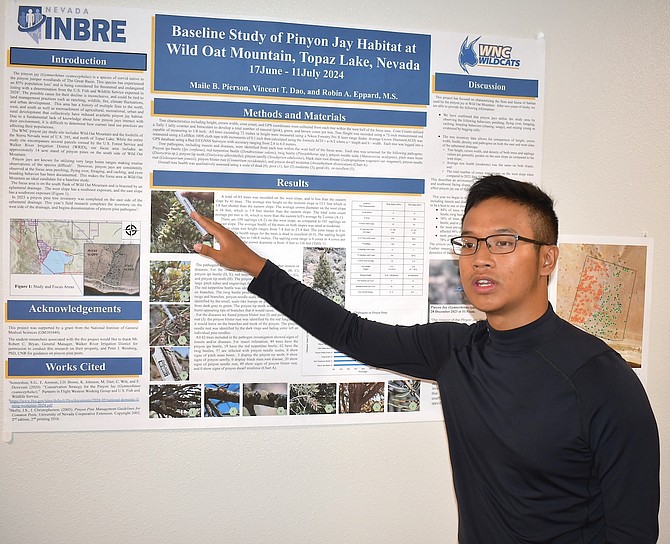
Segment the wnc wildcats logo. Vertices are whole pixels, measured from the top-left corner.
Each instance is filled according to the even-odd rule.
[[[478,65],[484,65],[493,67],[514,68],[519,68],[521,64],[521,60],[512,58],[513,46],[504,45],[480,44],[475,48],[481,36],[473,40],[468,43],[469,36],[466,37],[461,46],[458,59],[460,67],[464,72],[469,74],[467,67],[474,67]]]

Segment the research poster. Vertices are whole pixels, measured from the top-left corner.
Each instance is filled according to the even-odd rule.
[[[469,184],[482,175],[497,173],[539,184],[543,121],[544,41],[464,32],[428,34],[389,29],[348,27],[212,15],[168,13],[118,8],[6,2],[2,252],[4,307],[4,432],[239,427],[428,421],[442,419],[437,389],[432,384],[372,369],[318,342],[246,290],[250,277],[224,269],[192,251],[195,242],[217,244],[188,217],[191,209],[221,221],[262,254],[337,303],[367,318],[398,324],[450,320],[470,322],[481,317],[464,298],[448,240],[459,233],[462,208]]]

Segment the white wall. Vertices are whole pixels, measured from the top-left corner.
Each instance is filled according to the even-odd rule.
[[[51,544],[228,541],[266,543],[456,542],[456,516],[444,430],[438,423],[357,426],[180,431],[18,434],[10,444],[0,444],[0,542],[15,543],[47,542]],[[668,0],[566,0],[482,0],[476,3],[450,0],[313,0],[306,2],[295,0],[199,0],[183,1],[115,0],[114,4],[182,14],[195,13],[248,18],[266,17],[289,21],[422,32],[455,31],[530,38],[543,31],[547,39],[543,184],[557,199],[562,234],[640,236],[645,232],[655,239],[652,318],[648,389],[664,443],[670,438],[670,366],[664,344],[670,330],[670,290],[665,287],[665,275],[670,269],[669,173],[670,67],[668,59],[670,11]],[[670,481],[663,471],[660,542],[670,542]],[[109,4],[112,0],[89,0],[86,5]],[[663,450],[663,466],[670,454]]]

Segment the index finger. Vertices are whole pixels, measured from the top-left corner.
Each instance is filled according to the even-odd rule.
[[[214,234],[213,231],[216,227],[220,227],[220,224],[210,218],[206,216],[202,215],[196,211],[191,211],[190,217],[196,221],[207,230],[210,234]]]

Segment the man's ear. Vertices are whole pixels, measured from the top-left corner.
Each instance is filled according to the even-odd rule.
[[[541,252],[541,258],[540,275],[543,276],[549,277],[554,270],[556,266],[558,258],[559,253],[559,249],[557,245],[549,245],[545,246],[541,246],[540,250]]]

